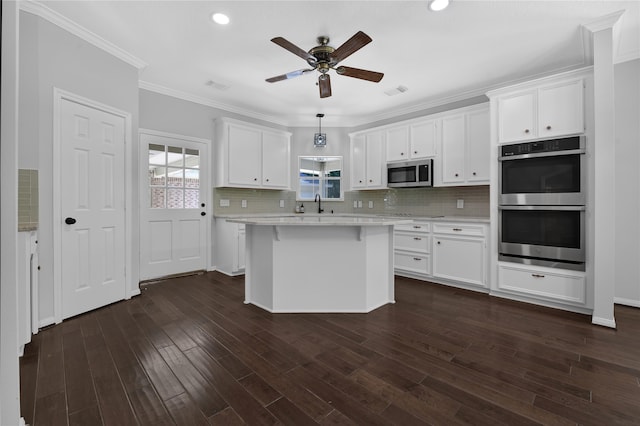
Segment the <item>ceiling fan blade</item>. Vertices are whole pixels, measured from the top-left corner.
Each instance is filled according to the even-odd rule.
[[[336,69],[336,71],[339,75],[343,75],[351,77],[370,81],[378,83],[383,78],[384,74],[382,73],[361,69],[343,66],[341,66]]]
[[[270,40],[280,46],[294,54],[308,61],[312,62],[316,62],[316,58],[312,55],[282,37],[276,37]]]
[[[302,75],[306,72],[313,71],[313,69],[301,69],[284,74],[276,76],[266,79],[266,81],[271,83],[284,80],[290,79]]]
[[[320,94],[320,98],[324,98],[332,96],[331,95],[331,91],[330,76],[327,74],[323,74],[319,76],[319,78],[318,82]]]
[[[357,33],[339,47],[331,54],[332,62],[335,64],[343,60],[364,46],[372,41],[372,40],[368,35],[361,31],[358,31]]]

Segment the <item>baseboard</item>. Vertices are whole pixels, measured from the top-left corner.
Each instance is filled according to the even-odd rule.
[[[141,294],[140,288],[139,287],[131,291],[129,295],[129,300],[132,297],[137,296]]]
[[[640,300],[629,299],[627,298],[621,298],[618,297],[614,298],[614,303],[617,304],[633,307],[640,308]]]
[[[39,321],[39,328],[42,328],[55,324],[55,320],[54,317],[46,317],[48,318],[44,318]]]
[[[592,316],[592,324],[603,326],[616,329],[616,324],[614,319],[610,319],[606,318]]]

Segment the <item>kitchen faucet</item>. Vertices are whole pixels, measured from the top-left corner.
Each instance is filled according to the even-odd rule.
[[[321,207],[321,198],[320,194],[316,194],[315,197],[314,202],[318,202],[318,212],[319,214],[323,212],[324,211]]]

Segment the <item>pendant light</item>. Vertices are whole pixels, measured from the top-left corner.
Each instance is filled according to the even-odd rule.
[[[326,145],[326,135],[325,133],[321,133],[321,120],[324,116],[325,115],[320,113],[315,116],[319,119],[319,128],[318,133],[315,133],[314,138],[314,146],[317,147],[325,147]]]

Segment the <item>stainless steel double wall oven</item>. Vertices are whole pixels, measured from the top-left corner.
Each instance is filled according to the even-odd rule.
[[[573,136],[564,138],[506,145],[500,146],[499,169],[499,260],[577,270],[585,270],[585,239],[586,161],[584,136]]]

